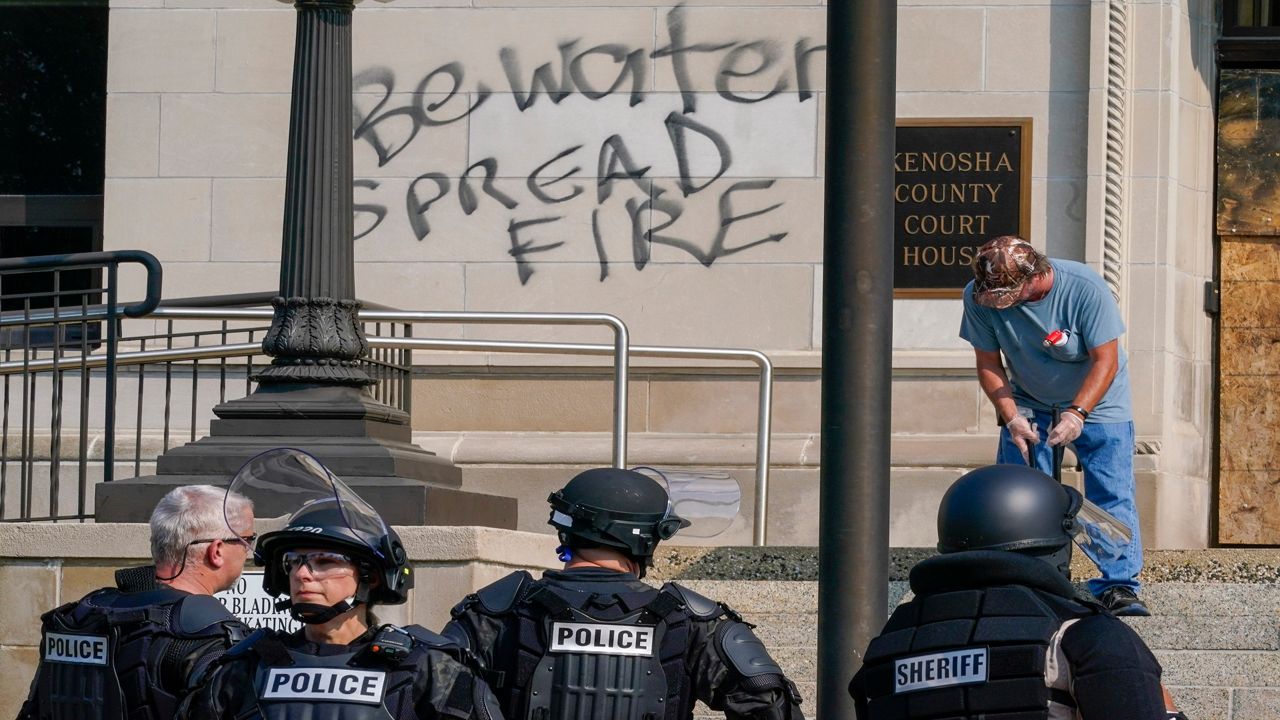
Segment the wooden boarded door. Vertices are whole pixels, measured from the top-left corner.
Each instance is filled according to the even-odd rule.
[[[1219,439],[1218,541],[1223,544],[1280,544],[1280,237],[1222,237],[1221,242],[1221,312],[1219,324]]]
[[[1219,239],[1220,314],[1218,321],[1218,542],[1225,545],[1280,545],[1280,71],[1224,68],[1220,73],[1218,92],[1216,233]]]

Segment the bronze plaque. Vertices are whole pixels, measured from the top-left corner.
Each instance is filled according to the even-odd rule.
[[[1008,119],[899,119],[896,131],[895,174],[895,297],[959,297],[972,275],[970,265],[975,249],[994,236],[1014,234],[1027,238],[1029,231],[1031,120],[1027,118]]]

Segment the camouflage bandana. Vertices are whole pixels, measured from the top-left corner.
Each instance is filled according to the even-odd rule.
[[[974,299],[980,305],[995,309],[1006,309],[1018,303],[1025,283],[1037,274],[1048,269],[1048,260],[1028,242],[1016,236],[1007,235],[992,239],[979,248],[972,264],[975,278]]]

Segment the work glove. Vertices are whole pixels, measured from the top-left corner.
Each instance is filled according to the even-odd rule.
[[[1051,427],[1048,436],[1048,444],[1052,447],[1064,445],[1073,441],[1079,437],[1083,429],[1084,421],[1075,412],[1062,412],[1059,417],[1058,422]]]
[[[1030,446],[1039,443],[1039,436],[1036,430],[1032,428],[1031,424],[1027,418],[1022,415],[1018,415],[1005,423],[1012,441],[1022,455],[1024,462],[1030,464]]]

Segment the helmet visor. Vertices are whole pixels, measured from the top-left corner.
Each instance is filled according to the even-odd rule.
[[[669,497],[668,514],[684,521],[682,535],[701,538],[715,537],[726,531],[738,516],[741,503],[741,489],[736,480],[726,472],[705,470],[684,470],[662,469],[642,466],[633,469],[650,477],[663,485]]]
[[[303,451],[291,448],[280,448],[264,452],[247,461],[236,474],[228,488],[228,497],[237,492],[253,501],[256,515],[267,519],[273,530],[289,524],[286,518],[326,505],[337,507],[339,520],[377,556],[382,556],[379,540],[388,533],[380,516],[340,479],[331,472],[315,457]],[[233,527],[227,504],[224,500],[224,513],[229,527]]]
[[[1088,500],[1084,500],[1080,509],[1076,515],[1071,538],[1089,558],[1096,564],[1118,560],[1126,554],[1132,541],[1132,530],[1127,525],[1105,510]]]

